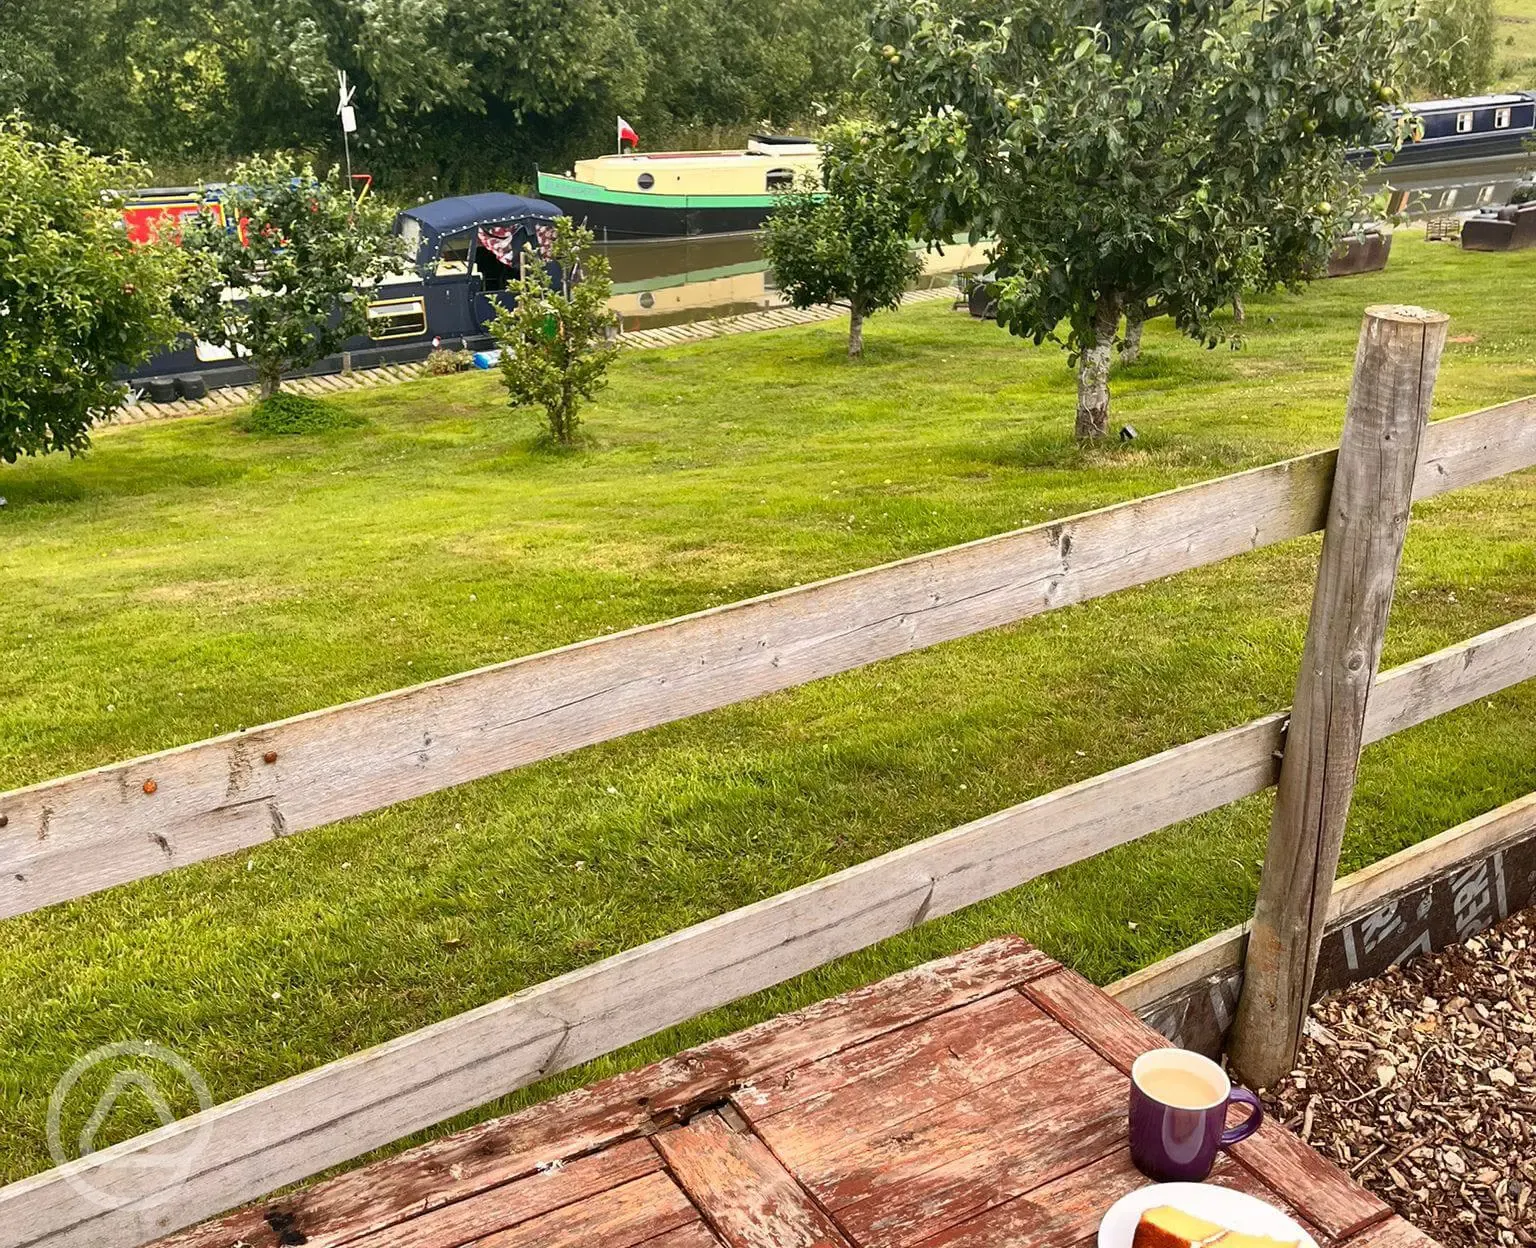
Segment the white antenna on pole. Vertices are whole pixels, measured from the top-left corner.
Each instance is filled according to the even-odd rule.
[[[339,87],[337,112],[341,122],[347,178],[348,195],[352,195],[352,172],[350,157],[349,135],[357,130],[355,111],[352,102],[356,89],[349,86],[346,71],[338,69],[338,81]]]

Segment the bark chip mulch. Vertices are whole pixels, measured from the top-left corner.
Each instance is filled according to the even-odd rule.
[[[1268,1109],[1446,1248],[1536,1245],[1536,926],[1535,908],[1459,945],[1419,958],[1332,995],[1314,1006],[1297,1068],[1265,1097]]]

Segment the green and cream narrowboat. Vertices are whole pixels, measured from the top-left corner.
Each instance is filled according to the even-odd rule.
[[[820,172],[820,148],[810,139],[782,136],[754,135],[742,151],[624,153],[578,161],[569,175],[538,173],[538,194],[606,241],[732,233],[758,229],[773,206],[775,195]]]

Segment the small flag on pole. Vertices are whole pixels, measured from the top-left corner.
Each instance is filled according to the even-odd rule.
[[[626,142],[632,148],[638,148],[638,135],[628,122],[620,116],[617,120],[617,128],[618,148],[621,155],[624,151]]]

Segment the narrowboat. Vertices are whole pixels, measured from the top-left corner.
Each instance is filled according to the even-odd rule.
[[[1433,163],[1519,153],[1536,132],[1536,92],[1511,92],[1481,96],[1427,101],[1410,105],[1402,112],[1415,119],[1412,134],[1391,159],[1394,166]],[[1370,163],[1375,157],[1374,148],[1352,153],[1357,160]]]
[[[313,375],[422,359],[438,344],[477,350],[493,344],[487,329],[498,308],[508,302],[507,286],[519,273],[527,243],[546,256],[560,209],[543,200],[492,192],[432,201],[400,212],[393,231],[404,240],[410,267],[366,289],[368,331],[349,340],[340,354],[322,359],[303,372]],[[134,370],[129,380],[147,385],[153,398],[174,397],[163,392],[173,382],[181,391],[252,382],[255,370],[226,349],[184,337]],[[136,193],[123,212],[127,229],[147,239],[160,222],[185,216],[201,207],[200,191],[180,194],[168,191]]]
[[[743,150],[650,153],[630,152],[581,160],[565,175],[538,172],[538,194],[587,227],[602,241],[618,241],[744,232],[759,229],[774,205],[776,195],[791,188],[805,175],[820,176],[821,151],[813,140],[792,136],[753,135]]]

